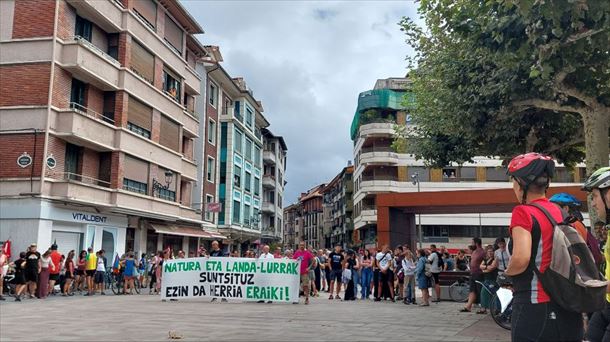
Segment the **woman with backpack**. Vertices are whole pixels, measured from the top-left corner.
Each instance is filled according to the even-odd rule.
[[[417,286],[422,292],[422,302],[419,306],[430,306],[429,301],[430,296],[429,291],[431,273],[430,275],[426,274],[429,273],[429,267],[426,266],[429,265],[427,258],[425,249],[419,249],[418,254],[419,258],[418,258],[415,271]]]
[[[539,276],[551,266],[554,226],[547,214],[557,222],[562,222],[563,218],[560,209],[546,198],[546,192],[554,175],[555,161],[550,157],[536,153],[528,153],[514,158],[508,165],[508,171],[513,183],[513,189],[519,204],[513,209],[509,231],[511,238],[509,249],[511,256],[505,275],[511,277],[514,292],[511,335],[513,341],[580,341],[583,337],[583,321],[580,313],[566,310],[551,299]]]

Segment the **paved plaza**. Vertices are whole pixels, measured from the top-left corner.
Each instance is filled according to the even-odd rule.
[[[409,306],[400,303],[364,301],[346,302],[336,300],[330,301],[326,297],[314,298],[309,306],[288,304],[229,303],[196,301],[163,302],[157,297],[142,294],[129,296],[54,297],[43,300],[25,300],[21,303],[14,303],[12,298],[0,303],[0,341],[59,340],[102,341],[167,341],[171,332],[175,339],[186,341],[202,340],[225,341],[318,341],[323,340],[344,341],[510,341],[509,332],[497,326],[488,315],[466,314],[457,312],[462,304],[449,302],[434,304],[428,308]]]

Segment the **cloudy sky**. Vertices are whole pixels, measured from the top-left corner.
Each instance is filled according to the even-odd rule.
[[[402,16],[416,17],[416,5],[411,1],[212,1],[181,0],[185,6],[201,24],[206,33],[198,38],[206,45],[219,45],[224,59],[223,65],[233,77],[243,76],[256,98],[263,101],[264,114],[271,123],[270,128],[274,134],[284,136],[288,147],[287,186],[284,202],[285,206],[295,201],[300,193],[320,183],[328,182],[354,157],[349,132],[359,93],[372,88],[377,79],[406,75],[405,55],[411,53],[397,24]]]

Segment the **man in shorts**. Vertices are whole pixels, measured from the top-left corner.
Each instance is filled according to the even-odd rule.
[[[470,290],[467,305],[459,311],[463,312],[470,312],[474,303],[475,303],[480,296],[481,287],[476,281],[483,282],[483,274],[480,265],[486,253],[482,246],[482,242],[480,238],[476,237],[472,239],[473,243],[471,247],[472,252],[471,256],[470,269],[471,274],[470,279]]]
[[[333,299],[334,284],[336,284],[336,294],[334,299],[340,299],[339,292],[340,294],[341,286],[344,257],[345,256],[341,252],[341,246],[342,245],[338,244],[334,246],[334,251],[329,254],[328,261],[327,269],[330,274],[330,279],[329,300]]]
[[[28,249],[25,257],[26,261],[25,270],[25,279],[27,282],[27,287],[29,294],[29,298],[34,298],[34,294],[36,293],[39,276],[42,267],[41,260],[41,256],[39,252],[37,252],[37,244],[32,243]]]
[[[106,270],[106,263],[105,252],[102,248],[97,254],[97,258],[96,263],[97,263],[96,270],[94,277],[94,282],[97,289],[100,290],[101,295],[105,295],[104,288],[104,281]]]
[[[51,268],[49,279],[49,287],[48,294],[54,294],[54,289],[55,285],[59,279],[61,267],[61,263],[62,255],[61,253],[57,251],[58,247],[55,243],[51,246],[51,253],[50,257],[52,262],[55,267]]]
[[[432,302],[440,302],[440,295],[441,289],[439,280],[440,272],[442,271],[441,267],[439,263],[442,258],[441,254],[437,250],[436,245],[432,244],[430,246],[430,254],[428,257],[428,261],[430,264],[430,271],[432,274],[432,278],[433,278],[436,297]]]
[[[89,247],[88,252],[86,258],[85,270],[86,276],[86,282],[88,290],[88,293],[85,293],[85,296],[89,296],[94,294],[95,290],[94,278],[97,266],[97,258],[96,253],[93,252],[93,248]]]
[[[313,260],[314,256],[307,250],[305,248],[305,243],[302,241],[300,241],[298,250],[293,254],[293,259],[300,260],[300,281],[305,297],[305,305],[309,305],[310,287],[310,282],[309,271],[312,265]]]

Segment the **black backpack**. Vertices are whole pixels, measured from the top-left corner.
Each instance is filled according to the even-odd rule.
[[[605,306],[606,287],[608,283],[598,271],[592,254],[585,242],[577,231],[567,223],[557,223],[549,212],[544,208],[536,204],[530,205],[542,211],[550,222],[553,228],[552,232],[553,236],[551,264],[542,274],[534,264],[534,250],[530,261],[530,265],[540,280],[545,290],[554,302],[563,308],[569,311],[581,313],[601,311]],[[540,230],[536,229],[532,234],[532,246],[538,246],[538,242],[542,235]]]

